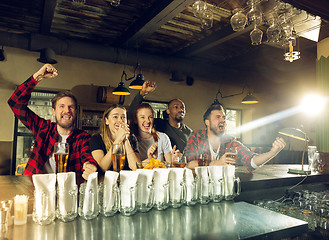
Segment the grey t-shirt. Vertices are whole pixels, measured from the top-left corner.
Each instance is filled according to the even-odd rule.
[[[169,138],[165,133],[159,132],[158,131],[159,136],[158,145],[158,154],[157,159],[159,159],[162,161],[164,161],[164,154],[169,153],[173,150],[172,149]],[[140,156],[140,158],[142,161],[148,158],[147,155],[147,150],[152,146],[150,145],[155,144],[153,137],[152,138],[145,140],[138,138],[138,148]]]

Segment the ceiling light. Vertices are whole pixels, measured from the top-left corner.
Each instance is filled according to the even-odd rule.
[[[37,59],[37,61],[44,63],[55,64],[58,62],[54,59],[56,55],[55,54],[54,50],[53,50],[50,48],[43,48],[42,50],[41,48],[40,54],[40,58]]]
[[[241,101],[241,103],[246,104],[254,104],[259,103],[259,102],[256,97],[253,96],[252,93],[249,92],[245,98]]]
[[[137,89],[138,90],[142,89],[142,87],[145,81],[144,76],[142,74],[138,74],[135,80],[133,80],[131,84],[130,83],[129,88],[133,89]]]
[[[117,95],[130,95],[130,91],[126,88],[123,82],[121,81],[118,86],[118,87],[113,90],[112,93],[112,94]]]

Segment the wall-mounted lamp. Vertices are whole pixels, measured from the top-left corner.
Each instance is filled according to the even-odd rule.
[[[244,99],[243,97],[243,101],[242,99],[241,103],[246,104],[254,104],[259,103],[258,99],[257,98],[253,96],[251,92],[250,91]]]
[[[2,49],[0,51],[0,61],[4,61],[5,59],[4,50],[2,45]]]
[[[40,54],[40,58],[37,59],[37,61],[44,63],[55,64],[58,62],[54,59],[56,55],[55,54],[54,50],[50,48],[43,48],[42,50],[41,48]]]
[[[124,70],[121,77],[121,80],[117,88],[115,88],[112,92],[112,94],[117,95],[123,96],[128,95],[130,95],[130,91],[126,88],[123,81],[124,76],[126,80],[127,76]]]
[[[241,102],[241,103],[246,104],[255,104],[259,102],[252,94],[249,88],[249,93],[247,95]],[[222,99],[225,98],[231,97],[239,95],[242,95],[246,86],[245,84],[241,92],[229,95],[223,96],[219,88],[218,91],[216,94],[215,102],[213,104],[219,103],[218,98],[218,93]]]

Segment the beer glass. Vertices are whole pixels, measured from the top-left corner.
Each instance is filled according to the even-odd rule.
[[[226,148],[225,151],[226,153],[230,153],[226,155],[228,156],[226,157],[234,158],[234,160],[237,156],[237,148],[235,147],[228,147],[230,148]]]
[[[179,157],[175,159],[173,159],[173,166],[176,168],[184,168],[186,165],[186,157],[184,156],[180,157]]]
[[[67,172],[67,162],[69,154],[69,147],[68,143],[59,142],[55,142],[54,149],[54,153],[56,168],[56,173],[60,173]]]
[[[125,150],[123,145],[121,144],[113,144],[112,147],[112,157],[113,171],[120,172],[123,168],[125,164]]]

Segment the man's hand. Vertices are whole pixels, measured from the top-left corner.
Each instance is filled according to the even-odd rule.
[[[97,171],[97,167],[92,164],[88,162],[85,162],[83,165],[83,172],[82,177],[86,180],[88,180],[88,176],[92,173],[96,172]]]
[[[140,91],[140,95],[143,96],[144,96],[150,92],[153,92],[156,88],[156,83],[154,82],[149,81],[145,81],[143,84],[142,89]]]
[[[284,142],[283,138],[281,138],[277,137],[275,141],[273,142],[272,147],[270,151],[276,154],[280,152],[286,145],[285,140]]]
[[[175,144],[171,153],[172,158],[172,162],[176,161],[181,158],[182,154],[181,155],[179,148],[178,150]]]
[[[37,72],[33,74],[33,78],[38,81],[40,81],[44,78],[53,78],[57,76],[58,74],[56,69],[50,64],[46,64],[40,68]]]
[[[230,157],[231,153],[227,152],[229,153],[225,153],[223,156],[222,155],[220,159],[215,161],[211,161],[209,165],[211,166],[216,165],[235,165],[236,163],[236,159]]]

